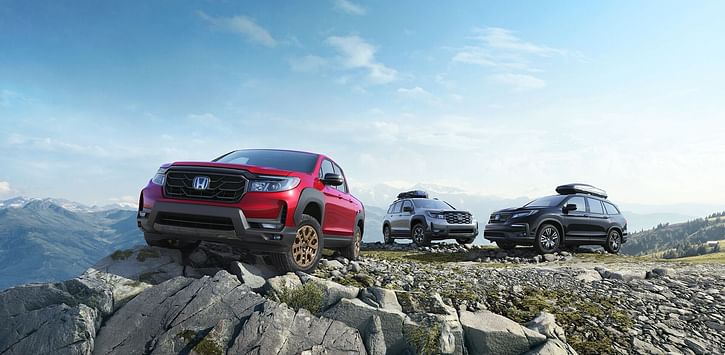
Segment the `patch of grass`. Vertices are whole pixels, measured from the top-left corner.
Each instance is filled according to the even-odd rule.
[[[579,354],[592,354],[611,353],[613,344],[612,335],[602,328],[590,325],[589,320],[593,318],[600,322],[611,325],[620,331],[625,332],[634,325],[631,317],[608,299],[598,295],[591,295],[585,299],[565,290],[545,290],[525,289],[522,295],[510,298],[513,307],[499,301],[500,296],[498,292],[494,290],[487,292],[487,299],[491,311],[505,316],[520,323],[526,322],[534,318],[542,311],[553,313],[556,317],[557,323],[564,327],[567,335],[567,341]]]
[[[284,287],[278,295],[279,301],[286,304],[290,307],[296,310],[305,309],[316,316],[320,316],[322,312],[322,304],[324,293],[322,286],[314,282],[308,282],[300,286],[292,289]]]
[[[116,250],[110,255],[112,259],[116,261],[129,259],[128,258],[133,254],[133,250]]]
[[[661,261],[670,262],[680,262],[700,264],[703,263],[725,263],[725,252],[718,252],[716,253],[712,253],[696,256],[687,257],[671,259],[661,259]]]
[[[195,344],[192,349],[197,353],[201,355],[223,355],[223,349],[219,347],[216,343],[210,340],[204,337]],[[183,330],[177,334],[177,337],[182,338],[187,344],[191,344],[196,341],[200,334],[191,330]]]
[[[136,258],[139,262],[143,262],[148,258],[156,258],[160,257],[160,253],[156,250],[152,249],[141,249],[138,253]]]
[[[197,334],[195,331],[191,330],[184,330],[178,333],[177,332],[177,337],[181,338],[188,343],[192,342],[195,338],[196,338]]]
[[[438,353],[438,347],[440,340],[440,325],[436,323],[429,326],[416,326],[410,327],[407,333],[408,340],[415,346],[418,354],[425,355]]]

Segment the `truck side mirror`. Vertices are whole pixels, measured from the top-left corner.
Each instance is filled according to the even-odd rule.
[[[338,186],[342,185],[344,182],[343,178],[341,175],[333,173],[325,173],[324,178],[320,180],[324,185]]]

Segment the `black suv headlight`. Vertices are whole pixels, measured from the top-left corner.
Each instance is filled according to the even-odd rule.
[[[539,211],[537,210],[529,210],[531,211],[520,212],[514,213],[511,218],[512,219],[527,217],[535,214]]]
[[[168,169],[164,168],[159,168],[157,172],[151,180],[151,182],[157,185],[163,186],[165,183],[166,177],[166,173]]]

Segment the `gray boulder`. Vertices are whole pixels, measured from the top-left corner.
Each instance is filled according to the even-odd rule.
[[[359,297],[362,301],[374,307],[382,308],[402,312],[402,308],[397,298],[395,291],[388,289],[377,287],[369,287],[361,290]]]
[[[544,335],[526,328],[507,318],[488,311],[480,311],[475,313],[467,311],[460,311],[460,321],[465,334],[465,341],[469,354],[499,354],[503,355],[510,354],[522,354],[544,343],[547,339]]]
[[[272,302],[264,303],[261,310],[253,313],[242,327],[238,336],[229,350],[228,353],[255,353],[262,349],[264,353],[275,354],[296,354],[305,351],[314,354],[330,353],[367,354],[361,337],[358,331],[340,322],[324,318],[319,318],[314,316],[306,310],[302,309],[296,312],[285,305]]]
[[[312,276],[310,276],[305,279],[305,283],[312,282],[320,286],[323,291],[323,297],[321,309],[324,310],[338,303],[342,298],[351,299],[357,298],[360,292],[360,288],[351,286],[347,286],[328,280]]]
[[[92,354],[98,316],[97,311],[83,304],[72,306],[64,304],[59,304],[20,313],[21,315],[7,318],[3,317],[2,326],[0,330],[0,353],[9,355],[40,354]]]
[[[375,316],[379,317],[387,351],[388,354],[397,354],[409,350],[409,346],[403,334],[403,324],[407,315],[399,311],[382,308],[377,308],[369,305],[358,299],[347,299],[345,298],[323,313],[324,317],[340,321],[355,329],[368,329],[368,323]],[[364,342],[370,342],[370,334],[363,334]]]
[[[238,277],[241,282],[253,289],[260,289],[265,285],[267,277],[268,278],[280,275],[266,265],[254,265],[238,262],[240,261],[231,262],[230,268],[230,272]]]
[[[366,332],[365,347],[369,355],[382,355],[386,354],[387,348],[386,349],[385,339],[380,318],[378,315],[373,315],[370,321]]]
[[[542,311],[538,316],[526,324],[526,327],[530,329],[540,333],[544,335],[550,339],[556,339],[560,340],[565,343],[566,342],[566,338],[564,329],[556,323],[556,320],[554,315],[550,313]]]
[[[528,352],[525,353],[525,355],[577,355],[577,352],[569,345],[562,341],[555,339],[548,339],[544,344],[537,347]]]
[[[287,273],[287,274],[274,277],[266,280],[264,287],[266,294],[273,299],[278,300],[280,295],[289,290],[294,289],[302,285],[300,278],[296,274],[292,273]]]

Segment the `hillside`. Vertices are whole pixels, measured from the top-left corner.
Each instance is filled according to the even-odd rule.
[[[0,203],[0,289],[27,282],[42,282],[62,280],[75,276],[104,256],[117,249],[137,244],[143,241],[142,237],[136,226],[134,211],[116,209],[104,211],[70,207],[76,206],[50,199],[15,199]]]
[[[699,218],[682,223],[670,224],[661,224],[656,227],[649,230],[631,234],[627,242],[623,245],[622,252],[631,255],[643,255],[661,252],[675,248],[681,245],[694,244],[700,244],[709,241],[713,241],[725,239],[725,212],[711,215],[705,218]]]

